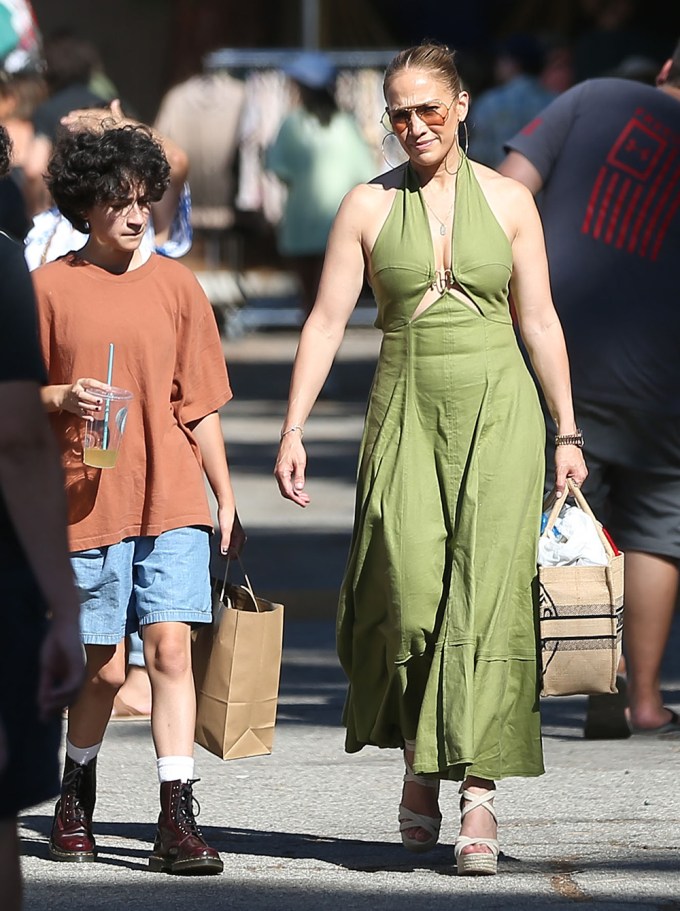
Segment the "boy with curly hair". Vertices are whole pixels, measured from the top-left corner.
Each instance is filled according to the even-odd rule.
[[[161,810],[150,869],[178,874],[212,874],[224,869],[218,852],[206,843],[195,822],[192,807],[195,706],[190,647],[190,626],[211,621],[208,538],[213,525],[205,492],[204,473],[216,497],[221,553],[237,553],[245,540],[236,513],[218,409],[232,398],[220,338],[210,304],[190,271],[177,262],[139,248],[152,203],[160,199],[168,183],[168,164],[162,149],[146,127],[131,127],[71,132],[60,139],[48,167],[47,184],[60,211],[89,238],[84,247],[34,271],[41,342],[49,379],[42,398],[61,446],[68,503],[71,559],[81,602],[81,633],[87,656],[86,680],[80,697],[69,713],[65,771],[50,841],[50,856],[59,861],[93,861],[97,853],[92,828],[96,783],[96,760],[117,691],[125,679],[125,637],[139,627],[152,688],[152,728],[160,787]],[[91,468],[83,463],[82,429],[99,404],[110,344],[115,350],[114,383],[132,392],[123,443],[114,469]]]

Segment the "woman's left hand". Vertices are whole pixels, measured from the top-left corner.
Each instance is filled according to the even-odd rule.
[[[240,554],[246,541],[246,536],[239,519],[238,515],[233,506],[222,506],[218,508],[217,515],[221,538],[220,543],[220,551],[223,556],[238,557]]]
[[[567,478],[571,479],[576,486],[581,486],[588,474],[581,447],[573,445],[560,445],[555,447],[555,490],[558,497],[563,493],[566,484]]]

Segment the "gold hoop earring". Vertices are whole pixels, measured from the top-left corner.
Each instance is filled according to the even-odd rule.
[[[455,144],[458,148],[459,152],[459,162],[455,172],[450,172],[446,166],[446,159],[444,163],[444,167],[448,174],[454,177],[458,174],[467,155],[469,142],[469,138],[468,129],[465,121],[459,121],[455,136]],[[461,124],[464,128],[465,134],[465,147],[461,147],[459,135],[459,131]]]
[[[390,169],[397,168],[407,160],[406,154],[401,147],[397,138],[393,132],[389,132],[385,134],[381,143],[381,153],[384,160]],[[401,161],[399,161],[395,164],[389,159],[385,149],[385,144],[387,140],[394,141],[396,142],[401,152]]]
[[[456,140],[459,147],[459,151],[463,156],[467,157],[468,153],[469,139],[469,135],[466,121],[459,121],[459,129],[461,125],[464,129],[465,137],[465,143],[463,149],[460,144],[459,130],[457,130],[456,135]]]

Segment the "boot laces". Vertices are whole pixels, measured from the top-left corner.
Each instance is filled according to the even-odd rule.
[[[196,822],[196,818],[200,813],[200,804],[193,794],[192,785],[201,779],[193,779],[181,784],[178,809],[179,811],[178,815],[181,819],[183,823],[192,835],[202,838],[202,835]]]
[[[63,800],[67,804],[67,808],[73,818],[79,821],[86,821],[86,815],[81,798],[81,791],[83,784],[83,780],[85,773],[85,766],[81,765],[76,765],[73,769],[64,775],[62,785]]]

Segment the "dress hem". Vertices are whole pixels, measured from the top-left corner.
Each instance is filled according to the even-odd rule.
[[[437,777],[442,780],[462,781],[469,776],[473,776],[493,781],[498,781],[516,777],[523,778],[539,777],[545,773],[544,763],[534,764],[520,769],[513,766],[503,770],[496,769],[492,770],[478,766],[473,762],[461,762],[449,766],[442,770],[427,770],[418,773],[425,775]],[[372,743],[363,743],[351,746],[345,744],[344,750],[348,755],[360,752],[365,747],[376,747],[380,749],[403,749],[403,744],[396,744],[385,746]]]

